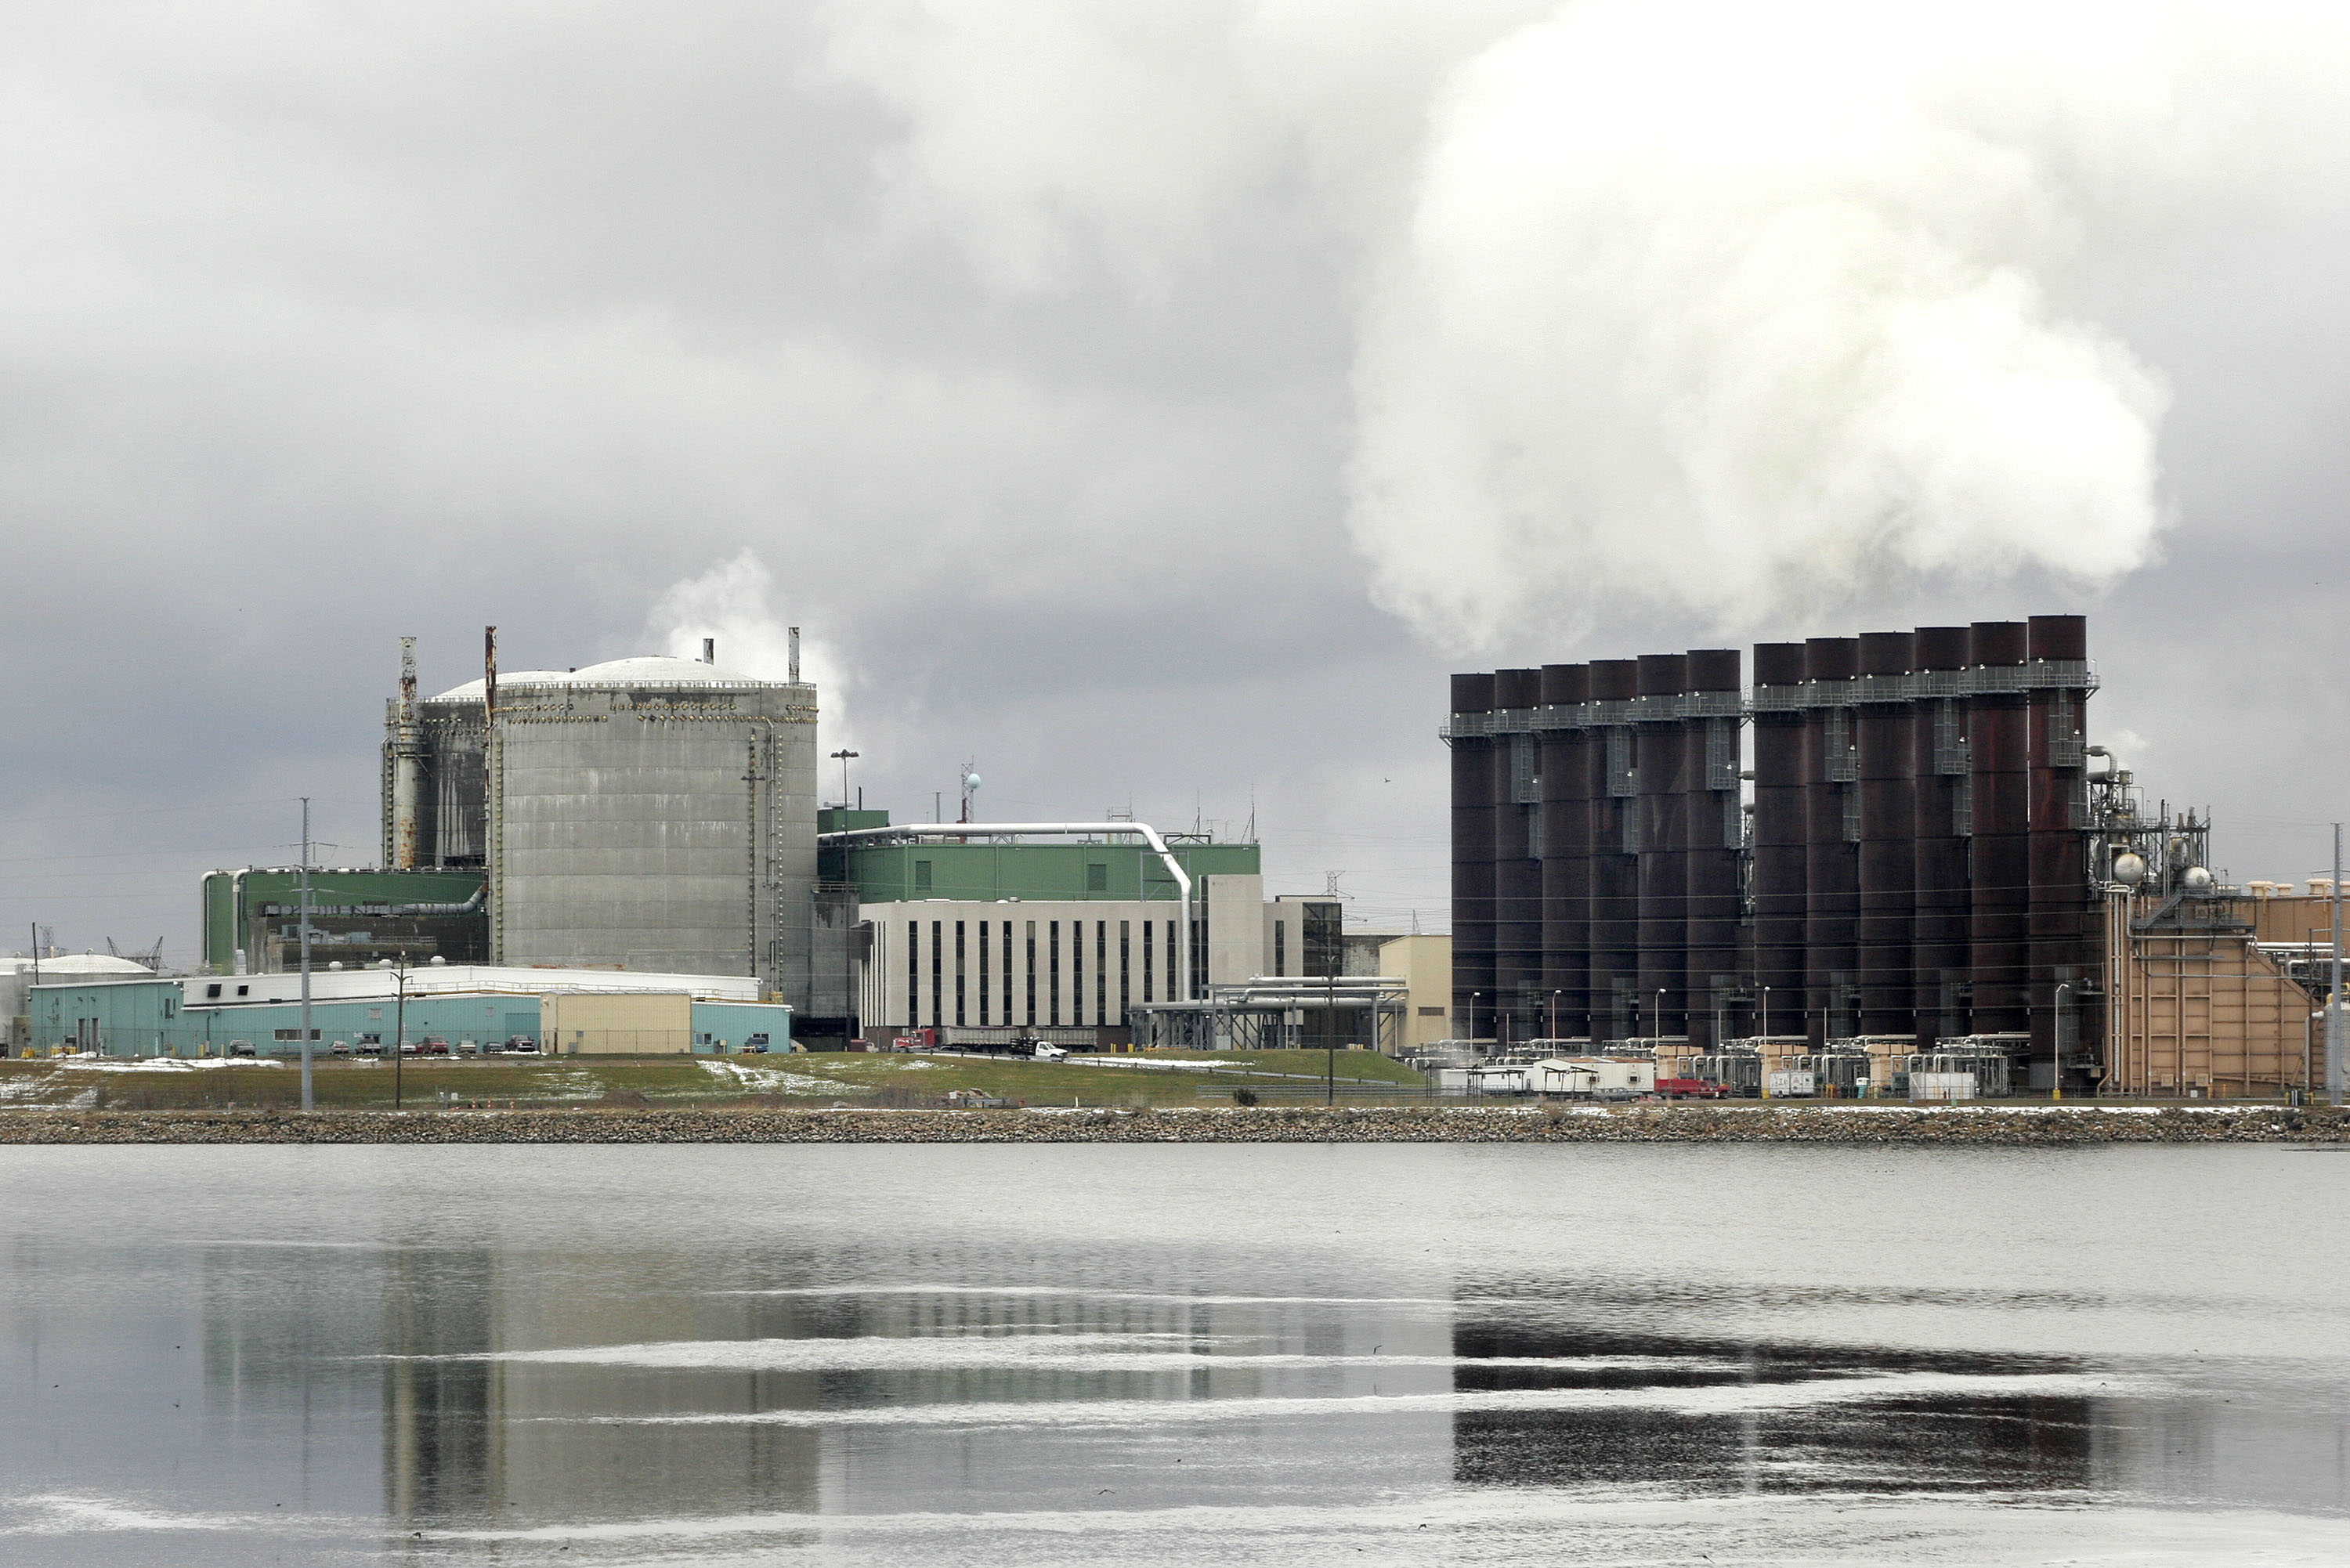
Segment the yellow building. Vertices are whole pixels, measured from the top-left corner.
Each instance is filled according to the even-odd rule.
[[[1378,974],[1402,981],[1408,992],[1406,1018],[1402,1037],[1388,1045],[1390,1051],[1400,1052],[1451,1037],[1452,936],[1447,935],[1397,935],[1379,944]]]
[[[690,1054],[693,1040],[691,995],[677,993],[562,993],[546,995],[541,1001],[542,1049],[556,1054]]]

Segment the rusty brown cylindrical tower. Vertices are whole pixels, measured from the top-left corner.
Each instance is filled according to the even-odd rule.
[[[1911,948],[1915,888],[1914,701],[1909,679],[1914,659],[1914,634],[1908,632],[1871,632],[1860,636],[1856,736],[1859,826],[1857,931],[1860,1034],[1873,1036],[1912,1035],[1915,1028]]]
[[[2028,1031],[2030,774],[2028,748],[2029,714],[2024,685],[2028,644],[2024,622],[1974,622],[1970,630],[1974,692],[1970,701],[1969,733],[1971,836],[1970,917],[1971,1028],[1974,1033],[2020,1033]]]
[[[2030,795],[2029,882],[2030,1011],[2034,1063],[2053,1061],[2061,1041],[2067,1056],[2079,1045],[2084,989],[2096,962],[2084,833],[2086,826],[2085,706],[2089,689],[2085,617],[2065,615],[2032,617],[2027,624]]]
[[[1583,664],[1555,664],[1543,667],[1540,774],[1543,800],[1542,852],[1544,1028],[1565,1037],[1587,1036],[1590,985],[1589,740],[1583,710],[1589,698],[1589,666]]]
[[[1618,1041],[1643,1032],[1638,1009],[1639,936],[1638,808],[1632,710],[1638,698],[1638,668],[1635,659],[1594,660],[1589,668],[1593,725],[1586,745],[1589,814],[1591,1034],[1595,1041]]]
[[[1739,989],[1740,857],[1745,835],[1742,809],[1742,657],[1737,649],[1698,649],[1686,654],[1682,771],[1686,892],[1686,1029],[1693,1053],[1705,1054],[1737,1030],[1733,1002]]]
[[[1970,768],[1968,745],[1969,704],[1963,693],[1971,639],[1966,627],[1929,627],[1914,632],[1916,679],[1920,692],[1912,732],[1916,896],[1912,948],[1917,1013],[1915,1037],[1921,1051],[1938,1040],[1968,1033],[1968,995],[1970,981],[1968,812]]]
[[[1498,723],[1505,732],[1497,739],[1494,826],[1496,1039],[1521,1040],[1532,1034],[1532,999],[1539,988],[1542,967],[1542,879],[1536,843],[1540,813],[1539,747],[1531,725],[1540,703],[1541,671],[1530,668],[1496,670],[1494,705]]]
[[[1807,846],[1805,777],[1805,649],[1802,643],[1759,643],[1754,649],[1754,814],[1752,851],[1754,1029],[1757,1034],[1802,1034],[1805,1014]]]
[[[1493,708],[1494,677],[1490,673],[1463,673],[1451,676],[1451,721],[1448,728],[1451,784],[1451,877],[1454,1029],[1463,1037],[1478,1037],[1488,1026],[1494,991],[1494,742],[1485,732]]]
[[[1688,797],[1680,700],[1686,689],[1687,661],[1683,654],[1651,654],[1638,658],[1639,702],[1636,735],[1638,798],[1638,1033],[1662,1037],[1686,1033]]]
[[[1858,669],[1858,640],[1852,638],[1815,638],[1804,643],[1808,708],[1804,726],[1806,849],[1805,983],[1804,1032],[1815,1047],[1856,1031],[1858,842],[1857,758],[1853,729],[1854,702]]]

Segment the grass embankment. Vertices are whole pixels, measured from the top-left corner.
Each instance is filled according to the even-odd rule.
[[[1323,1052],[1243,1053],[1211,1058],[1169,1052],[1118,1057],[1115,1066],[999,1058],[846,1054],[715,1057],[411,1058],[399,1064],[401,1104],[419,1110],[452,1104],[533,1108],[587,1106],[927,1107],[947,1104],[950,1093],[960,1090],[1035,1106],[1134,1106],[1228,1103],[1234,1089],[1287,1102],[1322,1093]],[[0,1109],[266,1109],[299,1106],[299,1073],[296,1064],[143,1064],[130,1059],[0,1061]],[[324,1110],[390,1108],[396,1074],[390,1062],[321,1058],[314,1070],[314,1102]],[[1421,1097],[1425,1083],[1414,1070],[1374,1053],[1336,1053],[1335,1064],[1340,1090],[1349,1097]]]

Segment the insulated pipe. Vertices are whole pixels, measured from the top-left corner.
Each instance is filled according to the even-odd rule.
[[[1914,664],[1915,639],[1911,632],[1872,632],[1859,637],[1860,701],[1856,718],[1859,810],[1857,952],[1861,1012],[1859,1033],[1870,1036],[1915,1035],[1917,1005],[1911,951],[1915,890],[1914,704],[1908,680]]]
[[[1738,939],[1741,913],[1737,867],[1744,838],[1741,785],[1740,703],[1742,659],[1737,649],[1698,649],[1686,654],[1687,690],[1694,698],[1714,698],[1704,706],[1727,708],[1727,713],[1702,713],[1685,721],[1683,741],[1685,894],[1686,1030],[1691,1054],[1709,1054],[1716,1047],[1715,1017],[1735,1032],[1728,1012],[1738,983]]]
[[[1546,1033],[1582,1038],[1589,1034],[1590,938],[1589,749],[1591,731],[1581,726],[1544,730],[1541,740],[1543,950],[1542,986]],[[1544,709],[1576,709],[1589,699],[1589,666],[1583,664],[1553,664],[1543,668],[1541,697]]]
[[[1800,1033],[1804,1012],[1807,861],[1804,739],[1806,717],[1798,705],[1805,670],[1805,649],[1802,643],[1759,643],[1753,650],[1755,680],[1753,900],[1754,919],[1755,1034]]]
[[[2009,1033],[2028,1031],[2030,774],[2028,749],[2029,712],[2025,696],[2018,691],[1979,691],[1971,697],[1969,723],[1972,837],[1970,892],[1973,1033]],[[2020,683],[2028,651],[2027,628],[2023,622],[1977,622],[1970,628],[1971,657],[1981,685]]]
[[[2085,617],[2064,615],[2031,617],[2027,624],[2027,653],[2037,675],[2027,700],[2030,808],[2028,851],[2029,1004],[2034,1060],[2055,1060],[2059,1046],[2058,987],[2069,985],[2075,1007],[2095,961],[2089,936],[2089,888],[2085,836],[2072,815],[2085,779],[2085,687],[2053,683],[2085,675],[2086,644]]]
[[[1634,733],[1638,782],[1638,1033],[1659,1037],[1686,1034],[1688,906],[1688,791],[1683,722],[1679,717],[1679,700],[1687,690],[1688,660],[1684,654],[1641,655],[1637,662],[1641,712]]]
[[[1966,627],[1928,627],[1914,632],[1914,668],[1929,685],[1941,689],[1919,699],[1913,724],[1913,811],[1915,892],[1912,940],[1917,1049],[1929,1052],[1938,1039],[1968,1033],[1965,995],[1970,979],[1968,841],[1959,829],[1969,800],[1968,702],[1957,694],[1960,673],[1970,665],[1970,633]]]
[[[1857,967],[1857,824],[1848,821],[1857,765],[1852,741],[1850,696],[1858,670],[1858,641],[1851,638],[1816,638],[1805,643],[1805,673],[1812,689],[1804,726],[1806,877],[1804,1031],[1814,1050],[1853,1029],[1851,1008]]]
[[[1195,1000],[1191,957],[1192,883],[1189,875],[1155,827],[1137,821],[1104,823],[956,824],[918,825],[839,831],[817,835],[819,847],[845,847],[858,844],[905,839],[957,839],[1012,836],[1139,836],[1157,854],[1179,887],[1182,936],[1178,971],[1182,1001]]]
[[[1451,897],[1454,937],[1453,1003],[1455,1025],[1463,1038],[1477,1038],[1479,999],[1494,996],[1494,902],[1492,812],[1495,742],[1482,732],[1465,732],[1483,725],[1493,708],[1494,677],[1490,672],[1451,675],[1450,704],[1456,732],[1450,739],[1451,786]]]
[[[1510,1018],[1512,1037],[1525,1038],[1539,1030],[1530,1022],[1542,970],[1542,878],[1539,862],[1534,857],[1536,816],[1540,810],[1537,738],[1529,732],[1495,742],[1493,839],[1495,897],[1495,1019]],[[1494,710],[1530,716],[1541,701],[1541,671],[1537,669],[1509,669],[1495,672]]]
[[[1617,1041],[1641,1033],[1637,1005],[1638,950],[1638,866],[1637,854],[1625,848],[1627,836],[1636,840],[1638,824],[1632,731],[1624,707],[1638,699],[1638,664],[1632,659],[1594,661],[1590,666],[1590,693],[1593,703],[1609,705],[1607,722],[1593,731],[1586,750],[1591,889],[1590,983],[1591,1038]]]

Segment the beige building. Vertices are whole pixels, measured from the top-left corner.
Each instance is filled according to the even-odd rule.
[[[1390,1043],[1389,1050],[1400,1052],[1451,1037],[1452,936],[1447,935],[1401,935],[1386,938],[1378,946],[1378,974],[1402,981],[1407,992],[1406,1015],[1402,1039]]]
[[[2297,960],[2323,976],[2322,952],[2330,946],[2332,914],[2329,898],[2290,894],[2289,884],[2252,883],[2250,898],[2216,900],[2208,920],[2133,929],[2128,900],[2109,898],[2105,914],[2106,962],[2111,994],[2106,1012],[2106,1092],[2153,1096],[2273,1096],[2325,1082],[2322,1023],[2313,1018],[2322,1003],[2287,971]]]
[[[620,994],[556,993],[541,998],[542,1049],[556,1054],[690,1054],[692,1048],[691,997],[685,992]]]

